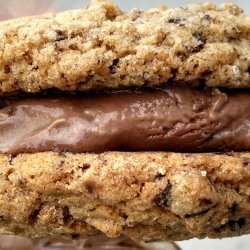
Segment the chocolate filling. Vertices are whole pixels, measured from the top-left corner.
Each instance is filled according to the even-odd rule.
[[[126,91],[110,93],[82,94],[82,95],[25,97],[17,99],[2,100],[3,107],[0,111],[0,152],[12,154],[48,151],[93,152],[101,152],[114,150],[121,151],[175,151],[180,152],[229,151],[250,150],[250,91],[243,90],[224,91],[210,88],[202,90],[197,88],[174,86],[169,86],[162,89],[155,89],[136,91]]]

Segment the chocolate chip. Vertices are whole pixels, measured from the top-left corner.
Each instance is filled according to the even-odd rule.
[[[209,207],[200,211],[195,213],[189,214],[184,215],[185,218],[188,218],[200,215],[203,215],[210,211],[212,209],[216,207],[217,207],[218,204],[214,204],[213,206],[212,204],[212,201],[205,199],[202,201],[208,204],[205,205],[212,205],[212,206]]]
[[[169,23],[173,23],[177,24],[182,20],[179,18],[172,18],[168,20]]]
[[[203,41],[202,40],[201,34],[196,32],[196,33],[193,34],[193,37],[199,41]]]
[[[4,65],[4,73],[7,74],[11,72],[10,66],[8,65]]]
[[[33,68],[32,66],[32,70],[38,70],[40,68],[38,66],[34,66]]]
[[[18,182],[20,186],[25,186],[27,182],[25,179],[20,177],[19,179],[18,177]]]
[[[87,181],[84,185],[87,192],[91,194],[94,192],[95,187],[95,183],[92,181]]]
[[[85,163],[81,166],[78,167],[83,171],[81,172],[83,172],[88,169],[90,168],[90,164],[86,163]]]
[[[65,40],[67,36],[66,35],[64,31],[60,30],[55,30],[56,34],[57,34],[56,41],[58,41]]]
[[[212,204],[213,202],[210,200],[206,198],[201,198],[203,199],[199,199],[200,205],[203,206],[208,206]]]
[[[180,26],[184,26],[185,25],[184,22],[188,21],[184,18],[180,18],[176,17],[178,18],[170,18],[168,21],[168,23],[172,23],[177,24]]]
[[[234,202],[230,208],[231,213],[234,214],[236,210],[238,205],[236,205],[238,204]]]
[[[211,21],[212,19],[213,18],[209,15],[208,14],[204,15],[202,19],[204,20]]]
[[[201,37],[203,36],[199,33],[197,32],[193,34],[193,36],[196,40],[200,42],[201,43],[197,46],[193,48],[191,48],[191,52],[196,53],[194,52],[198,52],[203,49],[206,42],[206,40]]]
[[[164,207],[162,208],[167,207],[169,206],[169,202],[171,193],[172,185],[169,180],[168,183],[166,187],[165,187],[163,191],[162,191],[158,194],[156,196],[153,201],[159,206]]]
[[[229,220],[227,224],[230,230],[233,231],[237,231],[243,227],[246,223],[244,218],[240,218],[238,221],[230,220]]]
[[[157,179],[160,179],[165,176],[165,174],[157,173],[158,174],[154,177]]]
[[[63,220],[65,224],[66,223],[72,218],[72,215],[71,215],[68,207],[66,206],[64,207],[63,208],[63,213],[62,211],[63,216]]]
[[[38,217],[42,208],[43,204],[44,203],[40,203],[38,207],[31,212],[28,218],[29,222],[29,223],[34,224],[38,219]]]
[[[210,207],[198,212],[187,214],[183,217],[188,218],[190,218],[191,217],[203,215],[210,211],[211,209],[216,207],[218,205],[213,205],[215,206]]]
[[[193,53],[196,53],[200,51],[204,48],[204,43],[201,44],[193,48],[190,49],[192,50],[189,50]]]
[[[110,71],[113,75],[116,71],[117,67],[119,63],[119,59],[117,58],[113,60],[112,65],[109,66]]]
[[[62,169],[65,162],[65,159],[62,159],[59,164],[58,167],[60,169]]]
[[[199,67],[199,64],[197,63],[193,65],[193,69],[195,69]]]
[[[245,167],[250,167],[250,158],[244,158],[242,160],[244,168]]]

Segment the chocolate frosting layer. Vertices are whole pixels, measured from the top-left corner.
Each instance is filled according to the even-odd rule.
[[[48,151],[92,152],[117,151],[169,151],[186,152],[240,150],[250,150],[250,92],[246,90],[234,90],[230,92],[224,92],[217,89],[210,89],[200,90],[196,88],[173,86],[169,86],[163,89],[153,89],[141,91],[91,94],[64,96],[51,96],[29,97],[13,100],[3,100],[1,104],[5,106],[0,111],[0,152],[12,154]]]

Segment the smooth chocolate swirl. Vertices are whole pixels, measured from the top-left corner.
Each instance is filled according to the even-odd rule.
[[[5,107],[0,110],[0,152],[12,154],[48,151],[92,152],[119,151],[168,151],[185,152],[218,151],[232,150],[236,151],[245,150],[250,150],[250,92],[246,90],[236,90],[225,92],[214,89],[200,90],[196,88],[174,86],[170,86],[160,90],[154,89],[141,91],[108,93],[62,96],[29,97],[13,100],[5,100]]]

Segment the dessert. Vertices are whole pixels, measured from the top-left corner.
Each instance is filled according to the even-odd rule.
[[[94,1],[84,9],[7,21],[0,24],[0,145],[0,233],[21,235],[32,238],[53,237],[67,237],[75,239],[103,233],[110,237],[116,237],[125,234],[134,240],[146,242],[210,237],[215,238],[236,236],[250,232],[250,74],[250,19],[235,5],[225,4],[218,8],[212,4],[207,3],[174,9],[159,8],[146,11],[135,10],[125,13],[112,3],[103,1]]]
[[[67,91],[113,88],[117,89],[135,86],[154,86],[173,81],[197,85],[200,81],[208,86],[225,87],[249,87],[249,57],[250,46],[249,42],[250,20],[237,5],[225,4],[218,8],[210,2],[198,5],[190,5],[183,8],[171,9],[157,8],[145,11],[135,9],[125,14],[115,5],[109,2],[97,1],[82,9],[35,17],[21,18],[0,23],[0,48],[1,52],[0,61],[0,90],[2,94],[9,94],[15,92],[33,92],[54,88]]]

